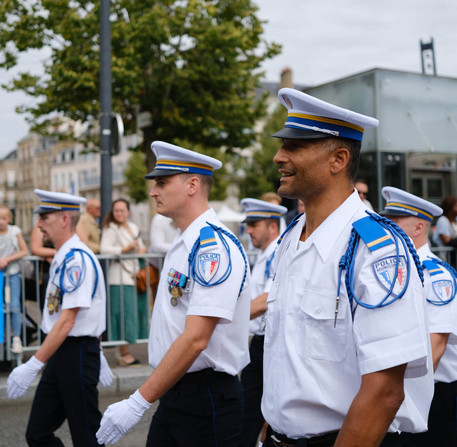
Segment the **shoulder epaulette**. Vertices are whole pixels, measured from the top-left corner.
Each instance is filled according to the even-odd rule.
[[[217,242],[214,229],[210,226],[205,226],[207,227],[203,227],[200,231],[200,247],[206,247],[210,246],[217,245]]]
[[[369,216],[368,216],[353,222],[353,226],[355,230],[366,245],[370,251],[374,251],[385,246],[389,245],[394,243],[393,239],[381,225],[375,220]]]
[[[434,276],[443,273],[443,271],[441,267],[434,260],[428,259],[429,260],[424,260],[422,263],[424,267],[429,271],[430,276]]]
[[[65,256],[65,263],[69,262],[74,259],[75,255],[75,254],[73,250],[70,250]]]

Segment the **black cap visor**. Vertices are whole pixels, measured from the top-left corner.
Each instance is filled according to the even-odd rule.
[[[397,211],[395,210],[386,209],[379,213],[381,216],[388,217],[413,217],[415,216],[406,212]]]
[[[317,139],[330,138],[335,136],[327,133],[308,130],[296,128],[286,127],[275,133],[271,137],[287,139],[299,139],[303,140],[310,139]]]
[[[186,172],[179,170],[170,170],[158,169],[154,169],[154,170],[143,177],[146,179],[153,179],[157,177],[166,176],[168,176],[180,174],[185,174]]]

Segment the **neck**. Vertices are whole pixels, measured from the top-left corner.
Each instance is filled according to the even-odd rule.
[[[172,216],[173,224],[183,232],[184,232],[189,225],[196,219],[199,217],[209,209],[208,202],[197,205],[199,206],[193,206],[185,207],[186,209],[178,215],[173,217]]]
[[[320,194],[309,197],[301,197],[305,205],[306,215],[306,223],[300,239],[303,241],[307,239],[324,221],[331,214],[353,193],[353,187],[348,185],[348,187],[336,189],[329,189]]]
[[[54,246],[54,247],[57,251],[75,234],[74,230],[73,232],[64,234],[59,238],[54,239],[52,242]]]

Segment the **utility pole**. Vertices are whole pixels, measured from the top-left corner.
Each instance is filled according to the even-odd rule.
[[[111,61],[111,48],[110,11],[110,0],[100,0],[100,155],[100,175],[101,173],[100,181],[101,216],[102,220],[111,208],[112,198],[112,167],[111,158],[112,136],[112,116]]]

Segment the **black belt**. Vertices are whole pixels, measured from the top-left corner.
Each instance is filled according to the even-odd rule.
[[[99,342],[99,340],[97,337],[87,336],[67,336],[65,340],[64,339],[64,343],[70,343],[79,342],[88,343]]]
[[[339,432],[338,430],[325,433],[321,435],[316,436],[309,438],[291,439],[284,435],[276,432],[269,427],[266,435],[271,437],[274,446],[281,447],[297,446],[298,447],[319,447],[317,446],[325,447],[332,446],[335,442]]]
[[[195,383],[202,382],[208,380],[225,380],[229,378],[233,378],[234,377],[224,372],[216,371],[210,368],[205,369],[193,372],[187,373],[177,382],[177,385],[182,384]]]

